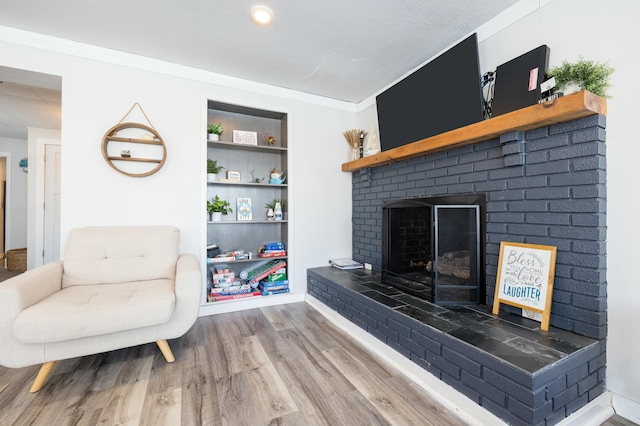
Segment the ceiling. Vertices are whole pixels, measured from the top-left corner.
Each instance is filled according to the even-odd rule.
[[[27,127],[35,127],[49,129],[61,129],[61,78],[54,76],[0,66],[0,137],[22,140],[27,140]]]
[[[315,2],[296,0],[135,0],[55,0],[3,0],[0,25],[125,52],[222,74],[348,102],[357,103],[379,92],[424,62],[460,40],[520,0],[348,0],[326,0]],[[249,17],[251,6],[264,3],[274,11],[273,23],[266,27],[255,24]],[[3,75],[0,67],[0,80],[9,81]],[[4,106],[0,101],[0,116]],[[8,96],[0,90],[0,97]]]

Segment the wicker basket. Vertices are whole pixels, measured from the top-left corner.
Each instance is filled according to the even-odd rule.
[[[20,249],[14,249],[6,251],[7,263],[7,271],[26,271],[27,257],[27,248],[22,248]]]

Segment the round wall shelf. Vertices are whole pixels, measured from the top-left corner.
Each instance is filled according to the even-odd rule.
[[[154,128],[138,123],[120,123],[108,130],[102,140],[102,153],[105,160],[113,169],[128,176],[137,177],[143,177],[151,175],[161,169],[165,162],[166,158],[166,147],[161,137]],[[157,158],[151,158],[137,157],[133,155],[128,156],[121,151],[131,151],[130,146],[135,146],[138,144],[143,146],[156,145],[162,147],[162,155]],[[125,169],[126,165],[132,162],[137,163],[149,163],[149,168],[139,172],[129,171]],[[119,132],[123,134],[135,134],[139,136],[131,137],[119,136]],[[114,150],[113,146],[116,146],[120,155],[113,155]],[[113,143],[110,154],[109,147],[109,143]]]

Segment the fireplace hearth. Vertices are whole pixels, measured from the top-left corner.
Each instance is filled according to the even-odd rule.
[[[453,196],[429,197],[387,200],[383,202],[382,211],[382,281],[418,297],[439,305],[478,304],[484,301],[484,251],[485,198],[484,194],[461,194]]]

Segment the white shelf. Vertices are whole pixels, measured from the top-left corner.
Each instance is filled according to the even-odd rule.
[[[252,263],[261,261],[278,260],[285,260],[289,257],[287,256],[281,256],[277,257],[267,257],[269,258],[256,257],[251,259],[247,259],[230,261],[226,261],[207,263],[207,266],[213,266],[217,264],[223,264],[225,263],[229,265],[244,263]]]
[[[276,188],[280,187],[280,188],[289,186],[286,184],[272,184],[266,183],[244,182],[225,182],[216,181],[212,182],[207,182],[208,185],[219,185],[228,186],[226,185],[235,186],[246,186],[265,187]]]
[[[224,220],[220,221],[207,221],[207,224],[223,225],[224,224],[241,224],[245,225],[256,224],[279,224],[288,223],[288,220],[280,220],[276,221],[260,220],[244,221],[232,220]]]
[[[263,296],[259,296],[242,299],[214,302],[208,302],[200,306],[199,316],[204,316],[238,311],[284,304],[301,302],[305,300],[305,293],[286,293],[277,295]]]
[[[282,152],[286,152],[287,148],[285,147],[269,145],[258,145],[240,144],[231,142],[221,141],[208,141],[208,146],[218,148],[225,148],[237,150],[241,150],[259,152],[271,151],[275,152],[279,151]]]

